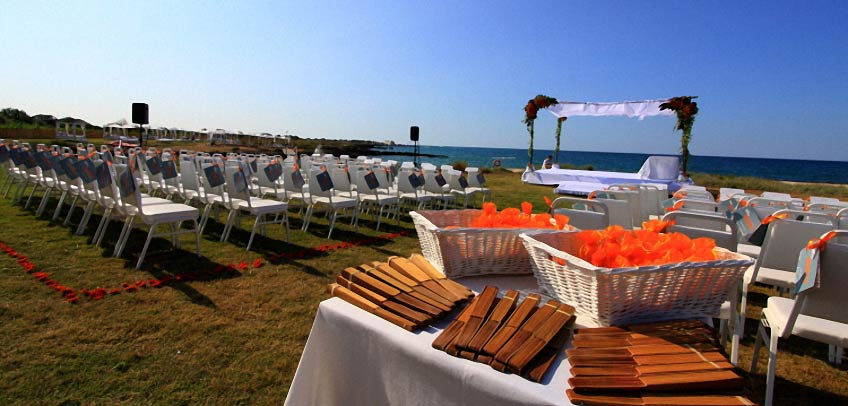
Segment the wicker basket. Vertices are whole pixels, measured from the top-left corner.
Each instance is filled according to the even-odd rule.
[[[418,235],[423,255],[438,269],[449,277],[501,274],[532,274],[529,256],[518,236],[523,232],[546,233],[563,233],[557,230],[505,228],[501,229],[489,228],[471,228],[470,223],[483,212],[475,209],[459,210],[415,211],[410,212]],[[575,231],[572,226],[567,232]],[[445,228],[453,225],[457,228]]]
[[[520,236],[531,258],[532,270],[540,288],[557,299],[576,307],[578,316],[602,326],[716,316],[731,290],[741,279],[745,271],[753,262],[749,257],[731,252],[721,248],[715,248],[718,260],[705,262],[686,262],[655,266],[610,269],[597,267],[571,254],[578,251],[583,244],[576,234],[570,233],[551,234],[525,233]],[[560,264],[556,259],[564,260],[565,266]]]

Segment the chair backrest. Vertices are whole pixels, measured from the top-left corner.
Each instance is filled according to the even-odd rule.
[[[848,206],[848,202],[843,202],[836,198],[815,196],[809,196],[809,204],[824,204],[840,206],[844,207]]]
[[[425,181],[424,185],[424,189],[429,192],[436,194],[443,194],[446,192],[442,185],[437,181],[439,174],[433,166],[430,170],[422,164],[422,168],[424,175]],[[442,175],[443,184],[448,185],[446,180]]]
[[[328,175],[323,179],[329,179],[329,188],[322,189],[319,176],[324,176],[323,173],[328,172],[325,166],[313,165],[308,177],[309,193],[310,199],[314,202],[314,197],[325,197],[332,200],[334,194],[332,182],[332,178]]]
[[[552,202],[551,207],[552,214],[563,214],[569,216],[569,224],[582,230],[593,229],[603,229],[610,225],[610,219],[608,206],[605,202],[594,199],[585,199],[573,197],[559,197]]]
[[[444,176],[448,181],[451,190],[462,191],[464,192],[467,186],[468,186],[467,179],[464,178],[461,171],[451,169],[446,171],[442,170],[443,174],[448,173]]]
[[[688,211],[708,213],[717,213],[720,205],[716,202],[711,200],[695,199],[685,198],[676,201],[674,207],[678,207],[679,210]]]
[[[745,193],[744,189],[730,188],[725,188],[723,187],[719,189],[719,201],[724,201],[729,199],[735,195],[740,194],[744,195]]]
[[[213,160],[211,159],[205,158],[201,160],[200,169],[200,177],[203,188],[202,189],[203,196],[213,195],[224,196],[225,175],[223,174],[224,168]],[[210,169],[214,166],[218,166],[218,170]],[[224,182],[221,182],[222,179],[217,178],[219,177],[223,177]]]
[[[627,229],[633,229],[637,224],[641,224],[641,210],[639,192],[630,190],[605,190],[593,192],[598,199],[602,199],[607,205],[609,216],[610,225],[620,225]]]
[[[333,183],[334,189],[341,192],[352,192],[352,185],[350,177],[346,166],[336,165],[331,165],[328,169]]]
[[[300,172],[298,167],[296,164],[287,162],[283,167],[283,173],[284,181],[283,179],[284,190],[288,193],[302,193],[305,180]]]
[[[117,177],[116,180],[120,197],[121,205],[123,209],[124,213],[131,214],[134,210],[138,210],[138,214],[143,214],[141,206],[142,199],[136,177],[132,172],[132,168],[129,165],[118,164],[114,165]]]
[[[485,177],[479,169],[475,167],[466,167],[467,176],[467,180],[470,187],[485,188],[486,181]]]
[[[820,286],[814,289],[810,289],[801,293],[798,298],[798,307],[801,314],[842,323],[848,323],[848,311],[845,310],[848,305],[848,295],[846,295],[845,288],[848,284],[848,234],[848,230],[836,230],[836,237],[828,241],[820,253]]]
[[[796,209],[800,210],[803,206],[792,200],[786,200],[763,197],[756,197],[747,200],[747,205],[755,208],[759,216],[763,218],[780,210],[787,209]]]
[[[279,182],[282,177],[282,164],[276,159],[261,158],[257,160],[257,170],[256,174],[257,182],[260,187],[271,189],[276,194],[278,191]],[[275,178],[269,177],[269,175]]]
[[[674,221],[673,225],[668,227],[668,231],[673,232],[680,232],[692,238],[700,238],[704,237],[714,239],[717,246],[736,252],[738,243],[738,229],[735,222],[723,216],[703,214],[699,213],[682,211],[676,211],[667,214],[661,218],[664,221]]]
[[[179,159],[180,181],[184,190],[200,191],[200,186],[195,161],[190,154],[180,154]]]
[[[378,173],[382,171],[381,167],[376,167],[373,169],[361,166],[357,168],[356,172],[351,174],[355,182],[358,195],[371,195],[378,196],[380,195],[379,191],[381,186],[379,183],[379,177]],[[369,183],[369,177],[373,183],[373,179],[377,181],[377,185],[373,187]]]
[[[247,167],[249,163],[237,160],[231,160],[226,163],[225,179],[227,190],[227,198],[230,208],[236,207],[234,203],[235,199],[246,201],[249,208],[251,204],[249,170]]]
[[[757,260],[756,268],[765,267],[794,272],[797,265],[799,253],[811,239],[816,238],[828,231],[834,229],[833,224],[825,224],[794,219],[793,215],[799,213],[789,210],[779,212],[791,214],[788,218],[776,218],[769,223],[760,254]]]
[[[412,168],[407,167],[401,169],[399,173],[397,178],[398,190],[399,193],[413,193],[417,196],[419,191],[423,189],[423,185],[419,187],[414,187],[410,179],[411,176],[415,176],[418,180],[418,173]]]

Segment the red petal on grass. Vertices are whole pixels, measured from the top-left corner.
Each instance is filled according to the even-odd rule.
[[[262,266],[263,265],[263,261],[259,258],[255,259],[252,264],[254,268],[258,268]]]

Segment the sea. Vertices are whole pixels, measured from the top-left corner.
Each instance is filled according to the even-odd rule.
[[[783,159],[735,157],[690,156],[688,168],[689,172],[759,177],[767,179],[802,182],[829,183],[848,184],[848,162],[840,161],[799,160]],[[433,155],[419,157],[419,162],[428,162],[436,165],[451,164],[457,161],[465,161],[470,167],[492,167],[495,160],[499,160],[503,168],[524,168],[528,160],[527,149],[444,146],[432,146],[420,145],[419,154]],[[559,155],[559,164],[570,164],[579,168],[589,165],[595,170],[623,172],[637,172],[649,156],[662,154],[561,151]],[[399,161],[413,161],[412,157],[404,154],[413,152],[413,146],[399,145],[386,147],[382,159],[393,159]],[[534,159],[536,166],[540,166],[545,157],[553,154],[553,150],[534,150]],[[402,155],[391,155],[395,151],[403,153]]]

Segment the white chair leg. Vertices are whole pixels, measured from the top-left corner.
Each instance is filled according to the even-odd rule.
[[[330,227],[327,238],[329,239],[331,236],[334,226],[336,219],[338,211],[336,210],[334,210],[331,216],[330,221]]]
[[[96,230],[92,238],[91,243],[95,244],[95,246],[99,246],[99,242],[100,236],[103,231],[105,226],[108,222],[109,217],[111,213],[111,208],[106,208]]]
[[[46,206],[49,200],[50,195],[52,194],[53,188],[54,187],[48,187],[45,191],[45,192],[36,211],[36,217],[41,217],[43,214],[46,208]]]
[[[778,345],[778,336],[774,331],[770,332],[768,373],[767,378],[767,385],[765,399],[765,406],[771,406],[773,402],[774,385],[776,377],[776,369]]]
[[[249,251],[253,241],[259,224],[261,219],[264,218],[264,214],[260,214],[262,215],[257,215],[252,230],[246,249],[246,251]]]
[[[196,246],[197,256],[199,257],[201,256],[200,239],[200,231],[199,229],[197,220],[196,219],[191,221],[193,221],[193,228],[195,232]]]
[[[828,361],[836,365],[841,365],[843,354],[843,347],[831,344],[829,347]]]
[[[380,210],[377,216],[377,224],[375,228],[375,231],[379,230],[379,227],[381,223],[382,216],[383,216],[384,207],[382,204],[380,207]]]
[[[70,219],[76,207],[76,203],[80,195],[76,195],[72,200],[71,204],[70,205],[69,210],[63,223],[63,226],[68,226],[69,222],[70,224]]]
[[[137,263],[136,270],[140,269],[142,263],[145,256],[150,243],[155,232],[157,226],[156,224],[152,224],[148,233],[148,235],[140,255]]]
[[[84,209],[83,215],[78,226],[76,230],[76,235],[82,235],[93,212],[95,205],[93,201],[87,203]]]
[[[229,215],[228,213],[227,221],[220,237],[219,242],[226,242],[229,236],[229,231],[234,221],[235,214],[235,210],[230,210]]]
[[[35,193],[38,188],[39,185],[38,184],[34,184],[33,188],[29,195],[27,200],[24,206],[24,209],[28,209],[29,206]]]
[[[53,221],[57,221],[60,215],[62,206],[67,195],[67,191],[62,191],[56,208],[53,215],[52,220]]]
[[[749,371],[751,374],[755,374],[758,363],[759,358],[759,354],[762,344],[766,339],[767,333],[764,326],[760,325],[757,336],[755,338],[755,345],[753,350],[751,366]]]
[[[171,238],[172,245],[174,248],[179,249],[180,247],[180,243],[178,235],[179,230],[180,226],[178,224],[174,223],[170,223],[169,226],[171,234],[170,236]]]
[[[130,236],[132,228],[132,224],[134,223],[134,217],[129,217],[125,223],[125,228],[122,234],[119,238],[119,244],[116,245],[116,250],[115,257],[120,257],[122,254],[128,240]]]

